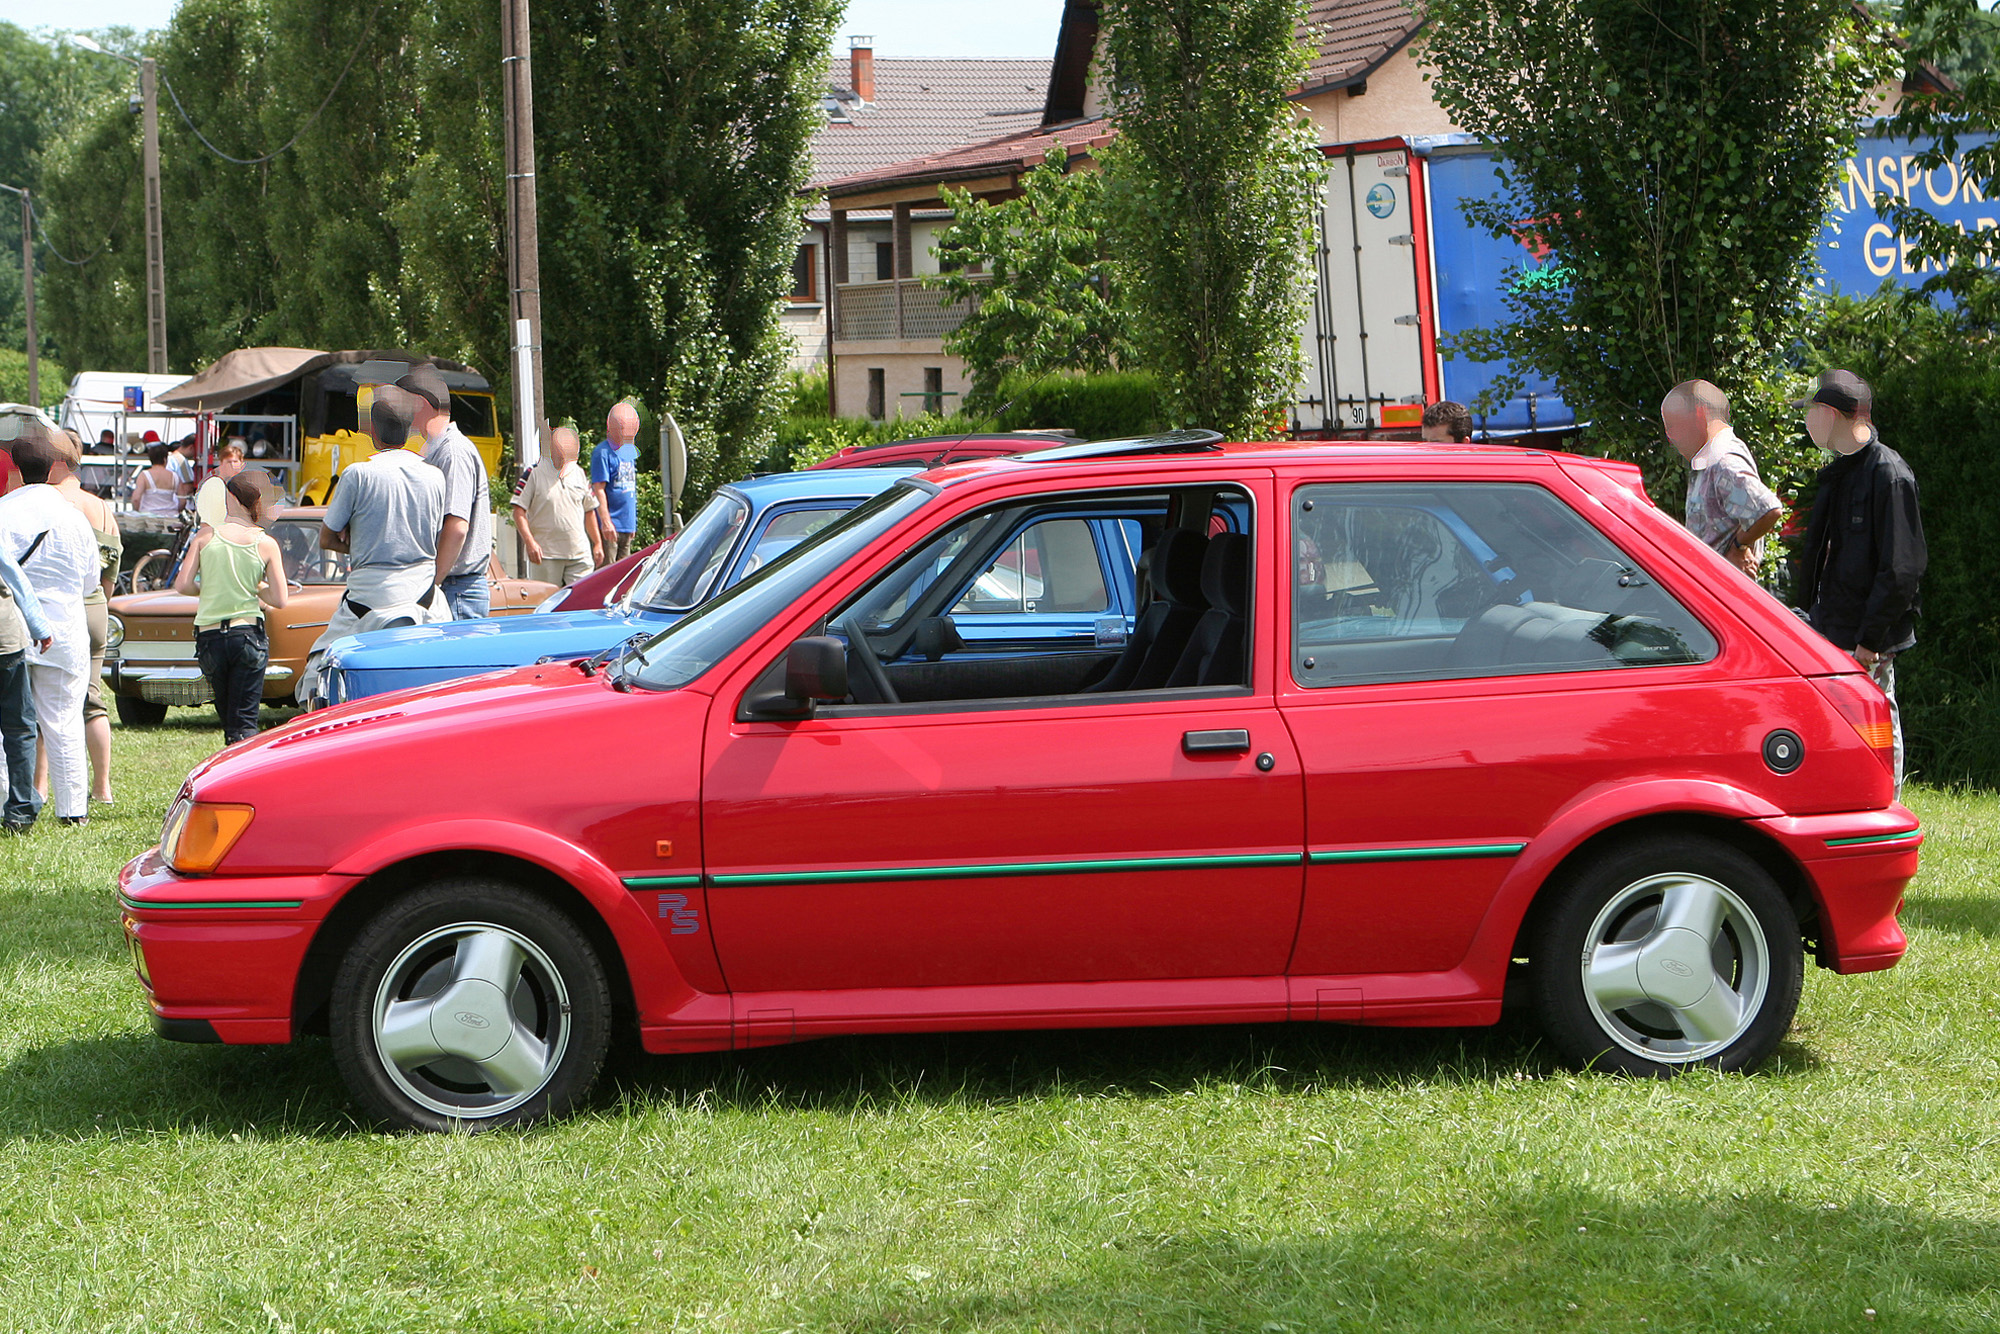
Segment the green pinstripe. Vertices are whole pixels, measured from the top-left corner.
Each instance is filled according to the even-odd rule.
[[[1526,848],[1526,843],[1507,843],[1368,849],[1315,850],[1308,855],[1312,864],[1389,862],[1495,858],[1514,857]]]
[[[1907,841],[1918,837],[1922,834],[1920,828],[1892,833],[1823,840],[1828,848]]]

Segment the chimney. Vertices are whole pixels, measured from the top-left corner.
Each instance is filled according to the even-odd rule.
[[[873,36],[856,35],[850,38],[851,88],[862,103],[873,103],[875,88],[873,64]]]

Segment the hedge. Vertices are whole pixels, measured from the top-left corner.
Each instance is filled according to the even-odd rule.
[[[1912,772],[1926,781],[2000,787],[2000,583],[2000,371],[1989,349],[1961,344],[1913,360],[1858,370],[1875,388],[1874,416],[1884,442],[1907,458],[1918,481],[1930,563],[1923,584],[1917,647],[1898,662],[1898,687]]]

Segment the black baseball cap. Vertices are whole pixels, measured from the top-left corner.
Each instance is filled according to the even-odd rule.
[[[1828,406],[1849,417],[1872,409],[1872,390],[1866,382],[1850,371],[1836,369],[1822,372],[1816,391],[1808,397],[1797,401],[1793,406],[1802,408],[1817,404]]]
[[[442,375],[435,367],[427,364],[419,364],[395,383],[398,387],[415,395],[427,402],[434,410],[445,411],[449,409],[450,395]]]

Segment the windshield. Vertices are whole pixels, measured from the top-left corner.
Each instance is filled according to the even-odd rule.
[[[750,512],[748,504],[732,490],[719,491],[643,572],[627,598],[632,606],[677,611],[694,608],[715,591],[714,586]]]
[[[938,493],[927,483],[901,482],[825,526],[675,624],[630,657],[626,672],[632,681],[657,689],[673,689],[691,682],[767,624],[820,581]]]
[[[347,554],[324,551],[319,544],[319,519],[280,519],[272,524],[269,531],[279,546],[288,580],[301,585],[345,584],[348,571]]]

